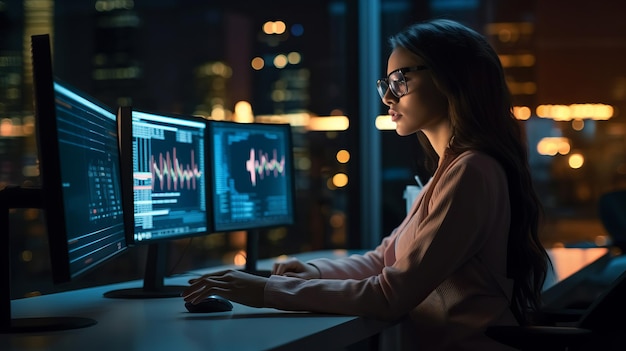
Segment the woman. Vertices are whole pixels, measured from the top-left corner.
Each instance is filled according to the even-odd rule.
[[[321,259],[305,263],[295,260],[275,264],[271,278],[258,277],[235,271],[223,272],[194,279],[184,294],[186,301],[196,302],[209,295],[214,294],[251,306],[355,315],[394,320],[407,314],[414,326],[414,340],[420,350],[484,350],[505,348],[484,335],[485,327],[492,325],[509,325],[528,322],[528,313],[539,307],[541,289],[547,273],[549,258],[538,237],[540,205],[533,189],[522,131],[512,113],[511,101],[498,56],[483,37],[469,28],[450,20],[435,20],[416,24],[390,38],[392,51],[388,59],[387,76],[377,82],[378,90],[400,135],[417,134],[434,168],[434,175],[421,192],[403,222],[375,249],[364,254],[335,260]]]

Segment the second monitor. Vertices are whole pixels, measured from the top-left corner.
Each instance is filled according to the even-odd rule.
[[[216,232],[227,231],[247,230],[246,271],[266,276],[270,273],[257,270],[256,264],[258,253],[258,230],[271,227],[289,226],[295,223],[294,207],[295,195],[292,134],[290,124],[239,123],[224,121],[208,121],[208,135],[211,142],[209,156],[209,179],[211,184],[212,200],[213,227]]]

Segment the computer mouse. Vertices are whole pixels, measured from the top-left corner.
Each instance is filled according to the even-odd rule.
[[[217,295],[210,295],[199,302],[195,304],[188,302],[185,303],[185,306],[188,311],[192,313],[202,313],[219,312],[232,311],[233,307],[232,303],[227,299]]]

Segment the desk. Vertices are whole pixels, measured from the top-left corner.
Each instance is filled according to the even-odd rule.
[[[0,350],[6,351],[79,350],[93,351],[134,350],[208,350],[212,351],[279,350],[329,350],[340,349],[359,342],[379,333],[394,323],[353,316],[327,315],[281,311],[269,308],[254,308],[235,303],[232,311],[207,314],[194,314],[188,313],[181,298],[137,299],[110,299],[102,297],[104,293],[112,290],[141,287],[141,280],[104,286],[71,291],[12,301],[12,317],[17,318],[68,316],[92,318],[98,322],[94,325],[85,328],[51,332],[7,334],[0,334]],[[339,257],[347,255],[347,251],[340,250],[294,255],[303,260],[319,257]],[[165,285],[188,285],[187,280],[196,275],[166,278]],[[270,269],[274,260],[259,260],[258,269]],[[235,267],[228,266],[193,272],[202,273]]]
[[[80,350],[94,351],[129,350],[214,350],[244,350],[330,350],[341,349],[389,329],[395,324],[361,317],[288,312],[267,308],[256,309],[235,303],[233,311],[208,314],[191,314],[186,311],[182,298],[144,299],[107,299],[102,296],[107,291],[141,286],[141,281],[133,281],[12,301],[13,318],[57,316],[75,316],[95,319],[97,324],[86,328],[49,332],[0,335],[0,349],[5,351]],[[554,275],[547,288],[556,293],[560,282],[573,277],[580,272],[587,272],[584,268],[604,257],[608,251],[560,251],[556,255],[555,266],[560,267],[563,262],[572,265],[567,273]],[[307,253],[295,256],[303,260],[320,257],[341,257],[350,253],[342,250]],[[166,285],[187,285],[188,275],[165,280]],[[260,260],[258,269],[267,269],[271,266],[272,260]]]
[[[334,316],[287,312],[266,308],[257,309],[234,303],[233,311],[208,314],[191,314],[186,311],[182,298],[144,299],[131,300],[102,298],[102,294],[112,289],[135,287],[138,283],[128,284],[119,284],[73,291],[13,301],[13,317],[74,316],[93,318],[97,321],[96,325],[85,328],[54,332],[0,335],[0,350],[84,350],[88,351],[137,350],[288,350],[321,350],[350,345],[375,334],[386,328],[390,323],[369,319],[346,316]],[[167,284],[185,284],[188,278],[168,279]]]

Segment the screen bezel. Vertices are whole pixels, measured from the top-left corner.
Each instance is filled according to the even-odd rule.
[[[124,241],[120,249],[104,259],[95,261],[79,271],[73,272],[70,263],[70,250],[67,232],[68,227],[65,214],[61,160],[57,123],[55,83],[59,84],[73,93],[114,114],[115,112],[100,102],[57,78],[53,74],[50,38],[48,34],[31,36],[32,45],[33,85],[35,120],[41,182],[43,191],[42,206],[47,233],[50,256],[52,278],[54,284],[68,283],[100,266],[105,262],[117,257],[128,249]],[[121,155],[118,148],[118,160]],[[122,168],[118,164],[118,171]]]
[[[259,122],[243,123],[233,121],[217,120],[208,120],[208,137],[211,142],[211,146],[207,156],[208,163],[207,168],[210,175],[210,182],[209,186],[213,199],[211,215],[212,215],[213,231],[218,232],[226,232],[246,230],[253,230],[280,227],[290,226],[295,223],[295,171],[293,149],[293,137],[291,125],[287,123],[263,123]],[[232,128],[240,128],[243,130],[249,130],[257,128],[261,131],[269,130],[274,131],[279,131],[285,135],[286,147],[290,152],[285,152],[285,162],[287,174],[288,188],[288,206],[290,213],[285,216],[289,219],[264,223],[260,225],[256,222],[241,222],[236,226],[220,227],[216,218],[217,207],[215,203],[216,199],[214,178],[216,177],[215,157],[213,145],[214,133],[215,127],[225,127]]]

